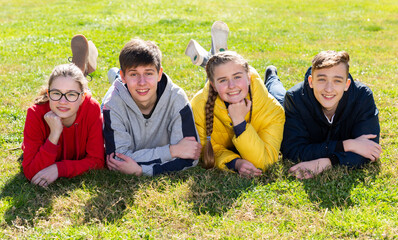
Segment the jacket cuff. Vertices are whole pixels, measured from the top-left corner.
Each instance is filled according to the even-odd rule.
[[[67,177],[67,172],[65,163],[61,162],[57,162],[56,165],[57,165],[58,173],[58,177]]]
[[[338,141],[335,148],[335,152],[345,152],[344,145],[343,146],[343,141]]]
[[[339,159],[336,154],[331,154],[333,155],[329,156],[329,158],[331,162],[332,166],[340,165],[338,164],[340,163]]]
[[[246,120],[244,120],[244,121],[237,125],[233,127],[236,137],[239,137],[246,129]]]
[[[52,143],[52,142],[47,139],[43,147],[45,150],[51,154],[55,154],[56,156],[58,148],[61,145],[56,145]]]
[[[171,160],[173,159],[171,155],[170,148],[170,144],[167,144],[167,145],[160,147],[159,146],[160,157],[161,155],[161,160],[162,162],[166,162]]]
[[[142,172],[144,176],[153,176],[153,167],[151,164],[150,166],[146,165],[140,165],[142,169]]]
[[[231,161],[225,164],[227,167],[227,168],[236,172],[237,172],[237,169],[235,168],[236,162],[238,158],[236,158]]]

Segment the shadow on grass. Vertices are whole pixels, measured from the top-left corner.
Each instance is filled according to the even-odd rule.
[[[214,169],[210,170],[205,170],[201,168],[195,169],[196,173],[191,175],[193,182],[190,187],[191,193],[189,201],[193,202],[193,209],[198,214],[206,213],[212,215],[221,215],[225,213],[230,209],[235,207],[242,195],[246,195],[247,193],[255,191],[258,187],[273,183],[285,177],[283,174],[284,167],[282,163],[278,162],[270,167],[261,177],[249,178],[244,178],[235,173],[222,171]]]
[[[237,173],[223,172],[216,170],[206,170],[198,168],[196,174],[192,175],[193,179],[193,183],[190,187],[190,195],[189,199],[193,204],[193,209],[198,214],[206,213],[212,215],[221,215],[231,208],[242,193],[248,192],[255,188],[259,183],[260,179],[256,178],[250,179],[240,177]]]
[[[351,198],[351,191],[359,184],[367,184],[374,181],[380,171],[380,162],[368,164],[360,169],[350,169],[344,166],[338,166],[315,177],[314,179],[302,180],[304,188],[310,200],[318,205],[319,208],[325,208],[332,209],[336,207],[341,209],[353,206],[354,204]],[[285,164],[285,166],[292,166],[292,162]],[[287,173],[288,168],[286,170]]]
[[[107,222],[112,222],[122,217],[127,204],[133,203],[134,190],[132,190],[137,182],[135,177],[125,175],[118,173],[104,170],[90,172],[72,179],[67,179],[63,178],[59,179],[46,189],[34,185],[27,181],[22,172],[17,174],[5,184],[0,194],[0,198],[4,201],[8,202],[9,206],[4,215],[4,219],[7,224],[24,227],[33,227],[38,221],[48,219],[50,215],[54,218],[54,213],[58,215],[69,215],[70,217],[77,218],[78,223]],[[54,209],[54,201],[64,201],[66,202],[56,205],[61,211]],[[70,214],[64,211],[70,209]]]
[[[159,209],[165,206],[173,211],[178,211],[178,207],[170,206],[174,204],[187,203],[192,211],[197,214],[221,215],[230,209],[242,193],[249,191],[263,181],[267,181],[262,178],[248,179],[242,178],[237,174],[213,170],[207,171],[198,167],[186,171],[153,177],[144,177],[140,178],[106,170],[93,171],[71,179],[60,178],[46,189],[30,184],[21,172],[17,174],[5,184],[0,195],[1,199],[8,205],[4,215],[5,223],[10,226],[23,227],[33,227],[42,221],[61,222],[72,219],[73,224],[90,224],[115,222],[133,211],[137,211],[138,217],[143,219],[158,214],[166,214],[167,211]],[[179,186],[183,186],[184,193],[180,192]]]
[[[73,224],[82,224],[113,223],[118,221],[128,214],[139,222],[151,218],[161,218],[166,221],[174,216],[178,218],[181,211],[189,211],[193,214],[208,214],[214,216],[222,215],[235,206],[242,195],[255,189],[259,186],[269,184],[286,178],[287,170],[292,164],[285,161],[274,165],[264,176],[251,179],[243,178],[235,173],[207,170],[197,167],[186,171],[153,177],[136,177],[106,170],[92,171],[86,174],[70,179],[60,178],[47,189],[30,184],[21,173],[16,174],[3,187],[0,196],[6,208],[4,218],[6,225],[21,227],[33,227],[43,221],[48,221],[52,223],[69,221]],[[320,208],[346,208],[354,205],[350,194],[352,189],[359,184],[366,185],[373,182],[379,171],[379,163],[366,165],[364,169],[352,170],[342,167],[334,168],[312,179],[301,181],[310,201]]]

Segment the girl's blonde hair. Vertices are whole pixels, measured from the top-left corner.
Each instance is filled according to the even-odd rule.
[[[49,101],[48,97],[47,92],[54,81],[56,79],[59,77],[69,77],[71,78],[78,83],[81,91],[85,91],[88,90],[88,81],[84,76],[82,72],[75,64],[71,63],[72,64],[64,64],[56,66],[52,72],[48,80],[47,85],[43,86],[39,92],[39,96],[35,99],[34,103],[37,104],[43,104]]]
[[[204,148],[203,163],[203,167],[207,169],[213,168],[215,164],[213,148],[211,142],[211,135],[213,131],[214,109],[215,102],[217,98],[218,94],[210,83],[208,98],[205,107],[206,131],[206,137],[207,135],[206,143]],[[207,77],[211,83],[214,83],[214,73],[216,68],[220,65],[225,64],[229,62],[233,62],[242,66],[246,73],[249,73],[249,65],[247,61],[240,55],[235,52],[231,51],[219,52],[221,53],[216,54],[210,58],[206,65],[206,69]],[[251,101],[252,101],[251,91],[249,85],[249,93]],[[250,109],[250,120],[252,113],[252,109]]]

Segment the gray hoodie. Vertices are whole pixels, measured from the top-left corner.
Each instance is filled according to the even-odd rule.
[[[194,121],[191,107],[185,92],[179,87],[173,83],[164,72],[161,79],[158,83],[157,92],[157,102],[149,118],[145,118],[128,91],[127,86],[118,78],[114,81],[113,85],[109,90],[104,101],[103,113],[104,119],[104,133],[106,148],[106,155],[115,152],[121,153],[130,157],[138,163],[142,168],[144,175],[152,176],[157,174],[183,170],[197,165],[198,160],[188,159],[172,158],[169,149],[170,144],[176,144],[185,137],[193,136],[199,141]]]

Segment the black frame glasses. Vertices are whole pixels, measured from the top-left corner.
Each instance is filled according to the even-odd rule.
[[[55,90],[47,90],[48,97],[52,100],[54,101],[58,101],[61,100],[62,97],[66,97],[64,98],[69,102],[75,102],[79,99],[80,95],[84,93],[85,92],[80,92],[80,93],[76,91],[69,91],[65,93],[60,92],[62,91],[57,90],[53,89]],[[77,96],[75,100],[71,100],[69,99],[70,98],[73,96],[69,95],[69,98],[68,99],[68,93],[69,94],[71,94],[71,93],[76,94],[77,94]],[[55,98],[53,97],[56,97],[52,94],[50,93],[59,93],[59,95]]]

